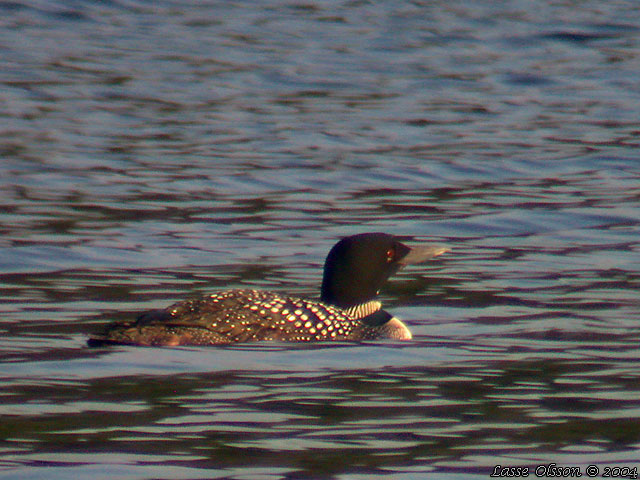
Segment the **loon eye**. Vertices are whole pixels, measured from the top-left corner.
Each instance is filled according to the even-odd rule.
[[[386,252],[386,261],[389,262],[393,261],[395,256],[395,249],[393,248],[389,248]]]

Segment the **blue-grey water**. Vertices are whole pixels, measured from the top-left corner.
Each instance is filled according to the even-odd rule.
[[[112,0],[0,1],[0,479],[426,479],[488,478],[495,465],[529,467],[529,477],[553,475],[546,465],[573,466],[587,479],[587,466],[632,479],[640,466],[640,8],[637,2],[565,1],[464,2],[322,1],[229,2]],[[107,324],[205,292],[248,285],[308,297],[317,296],[324,256],[338,237],[366,231],[381,231],[449,244],[453,251],[429,263],[400,272],[382,292],[383,303],[413,329],[413,341],[298,345],[267,344],[209,348],[86,348],[87,336]]]

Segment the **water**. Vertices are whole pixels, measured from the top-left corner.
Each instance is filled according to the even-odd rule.
[[[640,467],[639,224],[640,7],[632,2],[374,2],[246,2],[0,2],[0,146],[0,379],[0,478],[222,479],[436,479],[488,478],[495,465],[535,467],[550,465],[600,468]],[[199,293],[252,285],[309,297],[317,295],[324,256],[337,237],[365,231],[382,231],[448,243],[454,251],[426,265],[401,271],[381,293],[387,308],[411,326],[414,341],[301,345],[246,345],[217,348],[86,348],[87,335],[107,324]]]

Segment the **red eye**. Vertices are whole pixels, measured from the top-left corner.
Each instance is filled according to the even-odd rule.
[[[387,262],[392,262],[395,256],[395,251],[393,248],[389,248],[386,253],[386,258]]]

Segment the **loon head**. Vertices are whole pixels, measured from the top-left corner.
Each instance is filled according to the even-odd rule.
[[[321,294],[321,301],[342,308],[347,308],[362,304],[375,298],[386,280],[403,266],[409,264],[420,263],[450,250],[442,245],[426,245],[410,247],[400,242],[397,237],[383,233],[364,233],[343,238],[330,250],[325,263]]]

